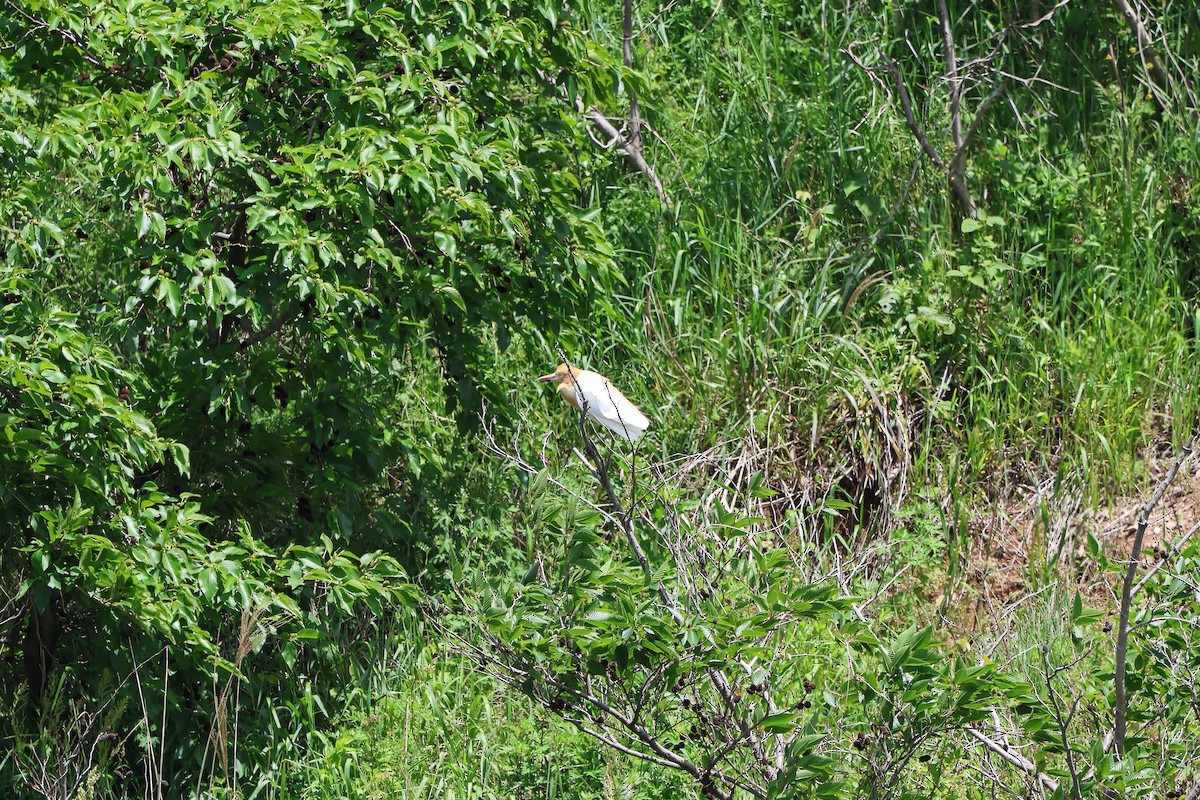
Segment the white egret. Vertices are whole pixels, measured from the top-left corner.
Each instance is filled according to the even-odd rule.
[[[651,424],[646,416],[602,375],[588,370],[581,370],[563,362],[552,374],[539,377],[541,381],[556,381],[558,392],[568,404],[577,409],[583,410],[588,418],[630,441],[636,441]]]

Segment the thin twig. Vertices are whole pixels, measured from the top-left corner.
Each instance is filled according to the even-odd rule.
[[[1064,748],[1068,772],[1072,782],[1072,789],[1076,800],[1083,800],[1078,772],[1075,764],[1074,751],[1071,746],[1068,731],[1069,717],[1073,717],[1078,704],[1078,697],[1073,704],[1072,711],[1068,718],[1064,719],[1057,695],[1052,682],[1058,671],[1052,668],[1049,659],[1049,647],[1044,644],[1040,648],[1044,666],[1044,676],[1052,712],[1059,729],[1060,738]]]
[[[913,110],[911,98],[905,86],[902,74],[895,62],[884,56],[884,67],[892,78],[896,88],[906,123],[924,151],[939,169],[946,170],[946,164],[944,160],[929,140],[922,126],[916,118]]]
[[[563,97],[566,88],[547,73],[537,69],[537,74],[544,84],[558,94],[565,100],[572,100],[578,112],[607,138],[608,142],[601,142],[589,134],[600,148],[607,150],[614,146],[620,147],[627,162],[651,181],[660,200],[668,209],[673,209],[674,205],[656,172],[644,157],[640,141],[640,132],[641,122],[635,93],[631,88],[631,125],[636,120],[638,131],[638,139],[635,143],[632,135],[626,136],[595,106],[585,106],[582,96],[575,94],[571,98]]]
[[[876,601],[880,597],[908,571],[912,564],[905,564],[891,579],[870,598],[861,604],[852,604],[851,607],[858,618],[862,621],[866,621],[862,612]]]
[[[1192,528],[1188,530],[1180,540],[1173,545],[1170,551],[1159,560],[1133,588],[1133,594],[1137,595],[1148,581],[1166,564],[1176,555],[1181,551],[1183,547],[1200,528],[1200,522],[1197,522]]]
[[[36,29],[42,29],[61,38],[78,49],[82,58],[94,67],[101,68],[105,66],[99,58],[90,52],[87,41],[68,29],[56,27],[45,21],[31,15],[11,0],[7,0],[6,4],[27,20]]]

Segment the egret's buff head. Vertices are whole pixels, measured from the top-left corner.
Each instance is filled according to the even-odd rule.
[[[540,381],[557,381],[556,390],[565,401],[574,408],[579,409],[580,405],[575,392],[575,377],[580,371],[566,363],[561,363],[552,374],[539,377]]]
[[[554,372],[548,375],[540,376],[537,380],[544,381],[555,381],[559,383],[560,387],[564,384],[567,386],[574,384],[574,375],[579,371],[565,363],[560,363]]]

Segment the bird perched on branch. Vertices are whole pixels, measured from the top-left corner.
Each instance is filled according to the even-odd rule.
[[[646,416],[602,375],[591,371],[578,369],[568,364],[559,364],[554,373],[539,377],[540,381],[556,381],[558,392],[569,405],[584,412],[587,417],[630,441],[636,441],[650,425]]]

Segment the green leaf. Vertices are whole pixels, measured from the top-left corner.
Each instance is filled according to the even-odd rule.
[[[768,732],[773,733],[789,733],[796,728],[799,722],[799,714],[795,712],[782,712],[765,717],[759,724],[759,727]]]
[[[162,278],[159,285],[164,288],[165,294],[165,301],[168,309],[174,317],[178,317],[182,306],[181,297],[181,291],[177,282],[168,278]]]
[[[198,577],[198,584],[205,598],[211,600],[217,593],[220,587],[220,579],[216,571],[210,568],[202,571]]]
[[[446,295],[461,311],[466,312],[467,308],[463,299],[457,288],[450,286],[445,286],[438,289],[439,294]]]
[[[39,377],[48,382],[54,384],[64,384],[67,380],[66,376],[59,370],[45,363],[39,371]]]
[[[457,241],[453,235],[442,231],[438,231],[433,234],[434,241],[438,248],[450,259],[454,259],[457,254]]]

